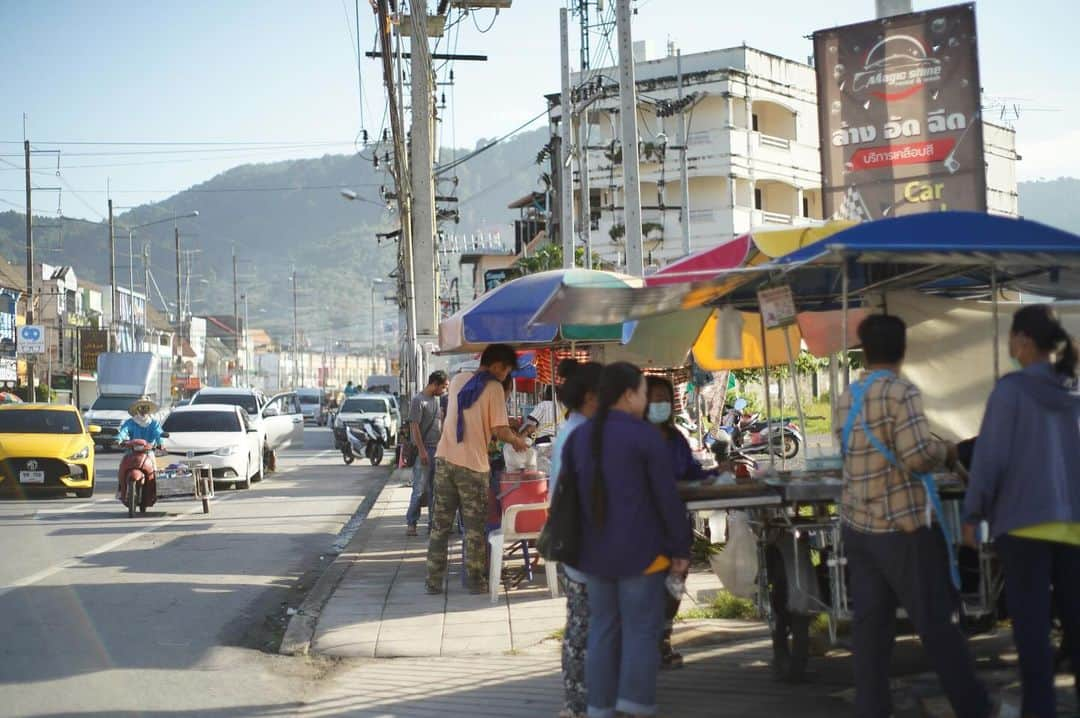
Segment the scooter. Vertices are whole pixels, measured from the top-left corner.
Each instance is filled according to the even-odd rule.
[[[774,422],[755,421],[742,430],[736,439],[736,445],[747,455],[768,454],[770,450],[770,435],[771,439],[772,453],[787,460],[793,459],[798,453],[803,442],[803,438],[798,427],[789,420],[782,419]]]
[[[380,420],[363,419],[361,423],[361,429],[355,429],[349,425],[344,427],[344,441],[341,447],[343,461],[347,465],[351,465],[357,457],[364,457],[368,459],[372,466],[378,466],[383,460],[388,443],[386,428]]]
[[[137,506],[140,513],[145,513],[148,508],[156,503],[157,496],[156,483],[157,468],[155,459],[156,455],[153,445],[143,439],[133,439],[124,443],[123,447],[130,450],[121,461],[118,474],[119,498],[127,508],[129,517],[134,517]]]

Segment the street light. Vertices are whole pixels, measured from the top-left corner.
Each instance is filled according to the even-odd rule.
[[[373,361],[376,354],[376,334],[375,311],[375,293],[376,287],[386,283],[382,278],[373,278],[371,282],[371,356]]]
[[[178,221],[180,219],[198,217],[200,213],[196,210],[182,215],[178,215],[128,227],[129,243],[129,314],[132,327],[132,334],[133,346],[135,337],[134,322],[134,304],[133,241],[135,230],[159,224]],[[178,307],[178,320],[180,303],[179,290],[179,256],[180,252],[179,245],[179,235],[177,231],[176,241],[178,276],[178,295],[177,299]]]

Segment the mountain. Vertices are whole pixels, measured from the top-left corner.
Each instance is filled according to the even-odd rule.
[[[183,250],[194,250],[192,292],[194,313],[232,314],[232,253],[235,248],[242,293],[247,286],[251,325],[266,327],[283,338],[292,332],[291,267],[297,271],[299,326],[315,347],[335,333],[367,343],[370,330],[370,279],[388,276],[396,267],[396,253],[393,241],[377,241],[375,233],[397,229],[396,215],[379,200],[380,185],[392,191],[393,180],[382,169],[387,146],[379,146],[380,169],[374,169],[369,148],[361,155],[327,155],[319,158],[238,166],[160,202],[131,210],[116,217],[117,280],[121,286],[128,284],[128,227],[198,210],[198,219],[179,221]],[[459,197],[460,223],[443,225],[448,234],[501,230],[504,238],[513,236],[511,224],[517,213],[505,205],[537,187],[541,170],[534,160],[549,137],[546,127],[501,142],[443,175],[436,193]],[[103,284],[108,282],[108,225],[69,218],[35,217],[36,261],[75,266],[78,275]],[[172,222],[135,231],[135,288],[143,286],[142,242],[150,240],[152,276],[167,302],[175,301],[175,256]],[[17,265],[25,262],[25,215],[11,211],[0,213],[0,254]],[[443,150],[442,163],[466,155],[470,149]],[[356,191],[363,201],[347,201],[339,192],[347,187]],[[386,319],[397,315],[391,307],[384,305],[379,310]],[[160,309],[161,301],[152,287],[152,300]],[[490,143],[480,139],[476,150]]]
[[[1057,180],[1024,182],[1019,183],[1019,205],[1022,216],[1080,235],[1080,203],[1076,202],[1080,194],[1080,179],[1062,177]]]

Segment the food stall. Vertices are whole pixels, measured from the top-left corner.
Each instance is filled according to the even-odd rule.
[[[718,313],[757,312],[764,365],[768,365],[766,326],[784,327],[786,313],[816,355],[843,354],[855,347],[856,312],[931,313],[909,324],[909,361],[904,366],[927,394],[928,415],[936,431],[949,438],[967,438],[976,434],[983,404],[1001,370],[1001,351],[1009,317],[1000,315],[1001,298],[1026,293],[1061,299],[1080,299],[1080,237],[1035,223],[976,213],[944,212],[877,221],[851,227],[765,264],[726,271],[707,281],[601,292],[567,287],[554,294],[532,321],[537,322],[611,323],[618,321],[652,322],[709,307]],[[710,484],[684,487],[683,494],[691,511],[746,510],[756,546],[756,598],[772,629],[775,674],[784,680],[800,680],[806,668],[811,618],[820,613],[828,617],[829,637],[835,642],[839,624],[851,618],[846,562],[836,505],[843,487],[839,451],[830,456],[808,456],[805,468],[795,471],[779,470],[771,460],[748,484]],[[947,533],[962,600],[961,619],[972,629],[985,628],[996,621],[1002,582],[987,543],[973,551],[959,546],[960,509],[964,489],[959,476],[933,476],[941,501],[937,519]],[[981,356],[970,355],[973,344],[987,347]],[[793,362],[791,341],[786,342],[786,361]],[[941,381],[942,377],[964,376],[964,381]]]

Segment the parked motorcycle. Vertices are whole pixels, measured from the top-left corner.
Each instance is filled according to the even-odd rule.
[[[739,398],[731,407],[727,407],[721,423],[723,428],[732,438],[735,446],[748,455],[768,454],[770,450],[770,434],[773,454],[788,460],[796,457],[804,440],[794,417],[785,417],[769,422],[764,421],[758,413],[746,413],[747,400]]]
[[[359,428],[355,428],[346,425],[343,430],[343,436],[340,445],[343,460],[346,465],[350,465],[358,457],[368,458],[372,466],[378,466],[382,461],[389,444],[386,428],[381,420],[363,419]]]
[[[141,439],[134,439],[124,443],[123,447],[129,450],[121,462],[118,473],[119,493],[120,500],[128,509],[128,517],[134,517],[137,506],[140,513],[145,513],[147,509],[155,504],[157,499],[156,480],[157,469],[153,444]]]

